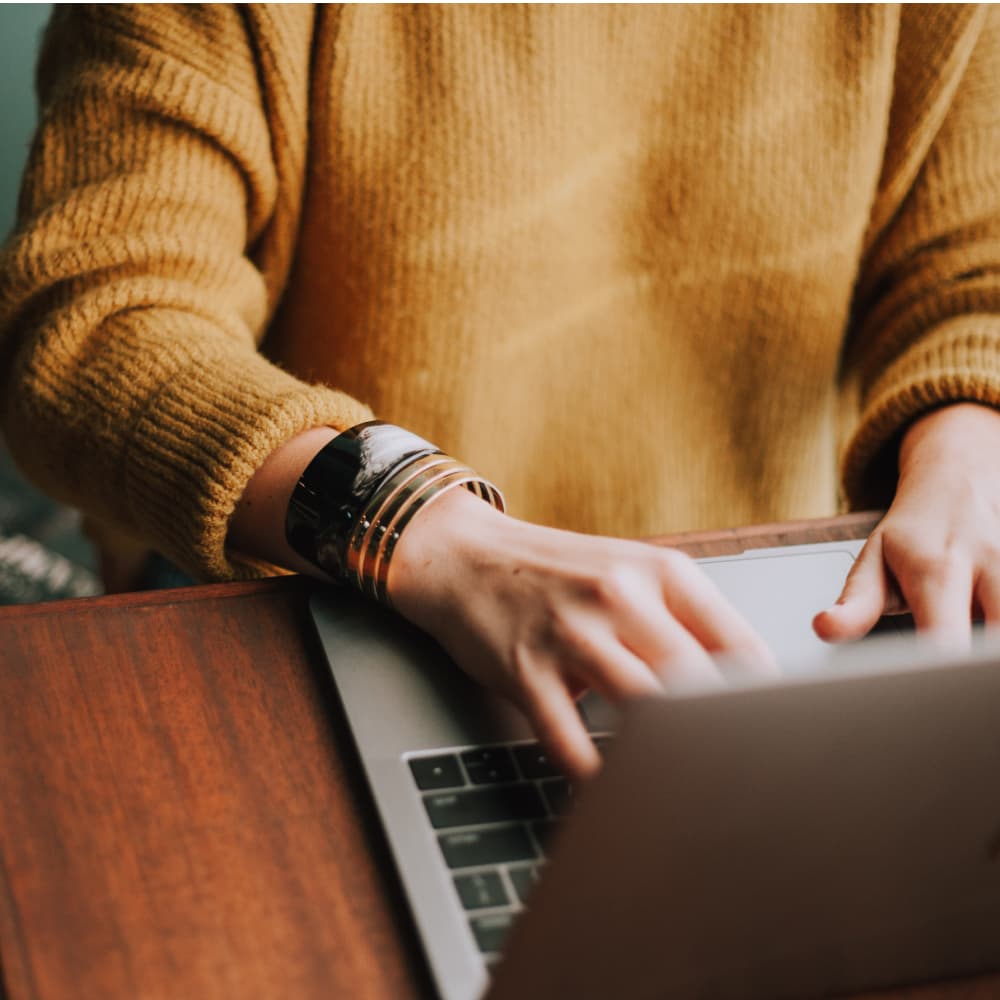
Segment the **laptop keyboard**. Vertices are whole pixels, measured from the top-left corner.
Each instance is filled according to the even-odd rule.
[[[435,751],[407,757],[407,762],[446,865],[450,868],[456,897],[467,914],[472,933],[488,967],[497,959],[507,932],[527,900],[544,860],[551,833],[572,805],[573,787],[556,769],[538,743],[513,743],[506,745]],[[594,738],[599,749],[611,737],[599,736]]]

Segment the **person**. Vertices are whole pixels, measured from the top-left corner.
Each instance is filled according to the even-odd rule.
[[[761,641],[688,559],[628,539],[679,530],[834,513],[838,506],[837,453],[847,506],[889,505],[836,603],[815,621],[825,639],[860,637],[886,609],[906,602],[919,626],[967,637],[972,613],[1000,619],[1000,55],[1000,15],[978,6],[320,6],[72,6],[54,14],[38,65],[42,115],[24,181],[18,227],[0,261],[0,368],[4,373],[4,431],[20,464],[42,486],[205,579],[232,579],[285,568],[321,572],[285,535],[288,504],[319,455],[357,440],[346,432],[377,415],[457,456],[506,493],[506,515],[465,489],[443,489],[398,533],[383,597],[442,642],[464,668],[519,703],[556,759],[574,776],[590,774],[598,760],[573,704],[585,687],[617,699],[656,688],[662,678],[725,650],[767,662]]]

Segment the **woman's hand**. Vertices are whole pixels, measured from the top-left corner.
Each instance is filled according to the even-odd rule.
[[[579,534],[536,526],[502,515],[464,490],[451,490],[421,512],[399,541],[391,567],[388,587],[394,606],[406,617],[435,637],[464,670],[521,707],[556,763],[573,777],[584,777],[598,768],[598,757],[574,703],[590,687],[612,702],[660,690],[662,685],[718,677],[709,653],[725,654],[768,668],[773,663],[764,643],[690,558],[677,551],[634,542]]]
[[[816,617],[814,624],[820,637],[834,642],[862,637],[883,614],[910,609],[918,629],[933,629],[947,640],[968,645],[973,616],[983,616],[987,623],[1000,623],[1000,413],[978,404],[957,404],[934,411],[916,422],[904,436],[899,455],[900,476],[894,501],[856,561],[836,605]]]
[[[584,777],[598,766],[598,756],[576,708],[575,698],[591,687],[611,701],[679,685],[720,682],[709,653],[720,653],[758,668],[774,669],[768,649],[691,559],[674,550],[538,527],[504,516],[464,489],[444,493],[413,519],[395,548],[387,581],[391,601],[402,614],[436,638],[466,672],[513,700],[527,715],[555,762],[573,777]],[[234,550],[316,576],[324,575],[290,548],[284,534],[285,514],[294,485],[314,456],[337,434],[327,427],[301,432],[274,452],[253,475],[230,523],[229,542]]]

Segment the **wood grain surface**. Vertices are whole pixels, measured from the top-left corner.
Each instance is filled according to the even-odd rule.
[[[0,952],[9,1000],[72,998],[251,998],[409,997],[430,994],[429,982],[391,881],[392,867],[366,799],[307,614],[304,583],[290,578],[258,584],[198,588],[0,611],[3,652],[0,674],[0,851]]]
[[[282,998],[401,998],[433,993],[306,609],[307,583],[292,578],[0,609],[0,964],[6,1000]],[[697,555],[725,554],[746,547],[859,536],[875,523],[875,514],[850,518],[665,539]],[[891,995],[910,998],[1000,998],[1000,976]]]

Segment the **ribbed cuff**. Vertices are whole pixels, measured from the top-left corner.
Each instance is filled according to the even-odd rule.
[[[126,487],[132,516],[143,532],[163,554],[197,578],[216,580],[251,578],[269,571],[265,566],[236,558],[225,546],[229,522],[236,504],[256,470],[277,447],[310,427],[327,426],[342,429],[371,418],[369,409],[346,395],[327,388],[305,385],[255,353],[233,351],[231,345],[219,344],[214,351],[203,346],[174,372],[138,421],[126,459]]]
[[[844,452],[842,460],[842,478],[844,493],[852,510],[887,506],[893,498],[898,473],[898,448],[905,430],[920,416],[943,405],[962,402],[973,402],[1000,407],[1000,317],[985,314],[964,316],[945,322],[913,345],[890,365],[868,391],[860,422]]]

